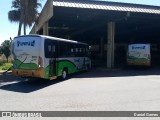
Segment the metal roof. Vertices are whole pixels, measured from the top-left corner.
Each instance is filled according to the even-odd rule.
[[[105,10],[114,11],[131,12],[146,13],[155,14],[160,14],[160,7],[156,6],[143,5],[135,4],[124,3],[112,2],[103,1],[89,0],[53,0],[53,6],[63,7],[80,8],[86,8],[90,9]]]

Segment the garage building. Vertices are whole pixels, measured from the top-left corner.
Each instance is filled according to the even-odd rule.
[[[156,6],[133,4],[113,2],[102,1],[90,0],[48,0],[35,24],[30,33],[31,34],[37,34],[46,35],[68,39],[79,41],[87,43],[91,46],[91,57],[93,66],[104,66],[108,68],[123,67],[126,65],[127,46],[132,43],[147,43],[151,44],[151,55],[152,59],[151,60],[152,66],[156,66],[160,65],[160,7]]]

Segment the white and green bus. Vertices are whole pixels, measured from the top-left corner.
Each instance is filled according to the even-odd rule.
[[[144,66],[150,66],[151,64],[151,57],[150,48],[150,44],[130,44],[129,46],[128,44],[128,48],[127,63],[129,65]]]
[[[49,80],[55,79],[60,76],[64,79],[66,79],[68,74],[76,73],[77,72],[87,70],[91,67],[91,61],[89,57],[88,58],[89,47],[87,44],[80,42],[64,39],[53,37],[38,35],[25,35],[27,36],[23,36],[15,37],[13,41],[12,42],[12,48],[13,66],[12,71],[13,75],[15,75],[25,77],[34,77],[38,78],[51,79]]]

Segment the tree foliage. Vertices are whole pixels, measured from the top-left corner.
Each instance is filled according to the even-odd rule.
[[[24,27],[24,34],[26,34],[26,26],[27,26],[31,27],[34,22],[38,16],[39,15],[38,12],[38,8],[42,6],[40,5],[42,4],[38,3],[38,0],[13,0],[12,3],[11,9],[12,8],[14,9],[8,12],[8,19],[12,22],[18,22],[19,24],[18,35],[21,35],[21,30],[23,24]]]
[[[2,43],[0,49],[1,47],[1,52],[4,54],[7,59],[7,63],[8,61],[8,59],[11,54],[10,47],[11,47],[11,43],[10,40],[6,40]]]
[[[4,54],[2,52],[1,45],[0,47],[0,55]]]

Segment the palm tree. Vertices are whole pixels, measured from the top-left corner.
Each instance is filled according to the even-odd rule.
[[[20,0],[16,0],[12,1],[12,6],[10,7],[15,9],[8,12],[8,19],[12,22],[19,22],[18,36],[19,35],[21,35],[21,32],[22,22],[20,22],[21,11],[20,10]]]
[[[26,33],[26,26],[27,26],[31,27],[33,22],[35,21],[39,14],[38,13],[38,7],[41,7],[41,4],[37,2],[39,1],[37,0],[13,0],[12,3],[12,8],[13,8],[15,9],[10,11],[9,10],[8,17],[11,22],[19,22],[19,23],[18,35],[21,35],[21,29],[23,23],[24,26],[24,36]]]
[[[41,7],[41,4],[37,2],[39,1],[37,0],[20,0],[21,10],[21,15],[22,13],[21,20],[23,21],[24,29],[24,34],[26,34],[26,26],[27,26],[31,27],[33,22],[35,21],[39,14],[37,9],[39,8],[37,7]]]

